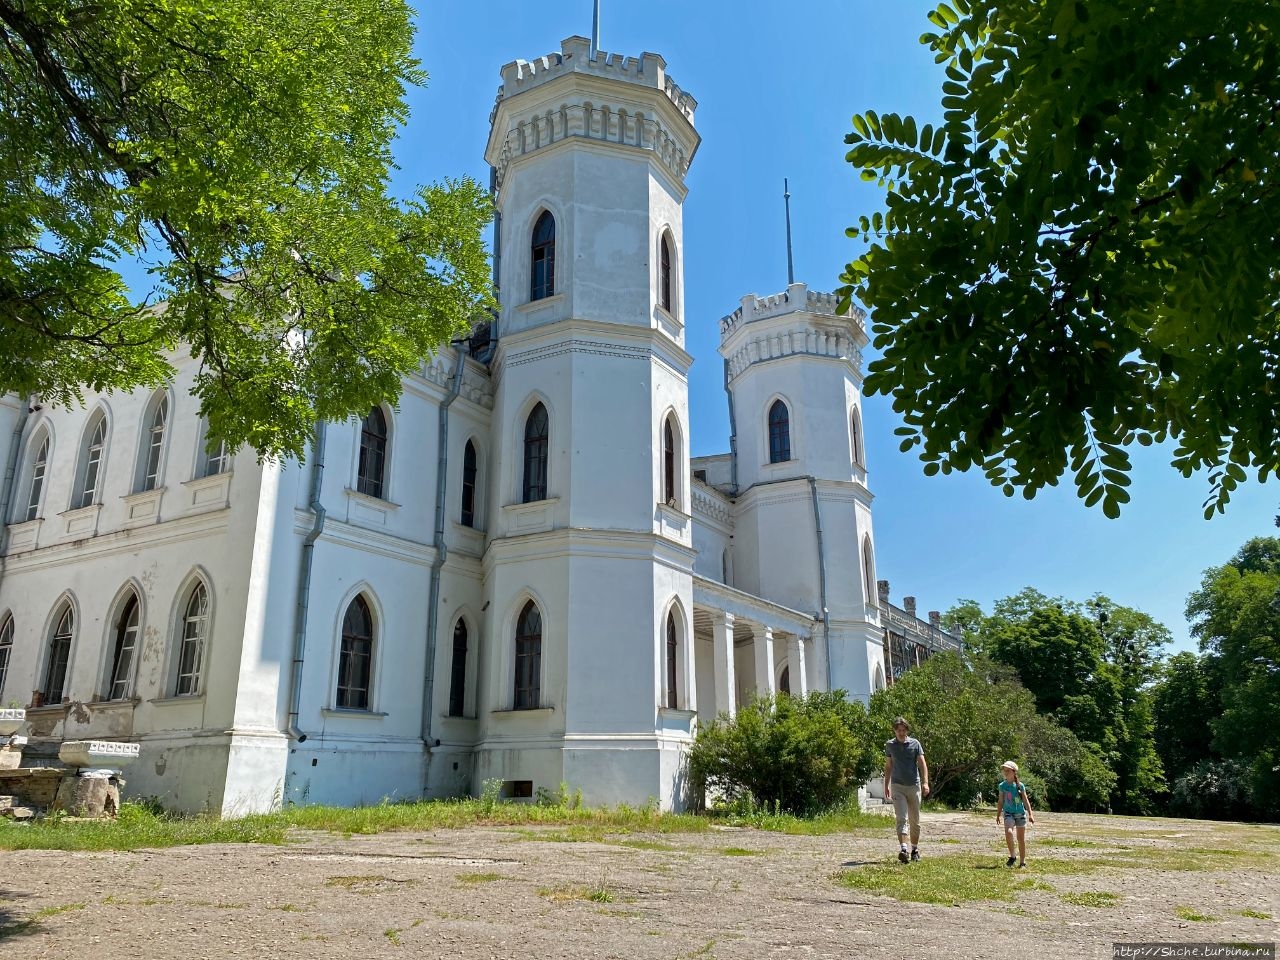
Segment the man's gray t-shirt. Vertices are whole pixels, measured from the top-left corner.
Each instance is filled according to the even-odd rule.
[[[885,755],[892,760],[891,783],[906,785],[916,785],[921,782],[916,758],[923,757],[923,748],[915,738],[909,737],[900,743],[895,736],[885,744]]]

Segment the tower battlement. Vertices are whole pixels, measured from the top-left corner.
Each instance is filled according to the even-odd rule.
[[[594,59],[590,57],[590,42],[586,38],[575,36],[562,40],[562,49],[530,61],[517,59],[501,68],[502,83],[496,99],[499,103],[506,97],[535,88],[559,76],[574,72],[624,81],[662,91],[691,125],[698,102],[667,76],[665,59],[657,53],[645,52],[638,58],[600,51]]]
[[[722,341],[731,335],[740,325],[802,312],[828,317],[850,319],[858,329],[865,329],[865,312],[853,306],[843,313],[838,312],[839,298],[833,294],[809,290],[806,283],[794,283],[783,292],[762,298],[750,293],[743,297],[739,308],[720,320],[720,330]]]

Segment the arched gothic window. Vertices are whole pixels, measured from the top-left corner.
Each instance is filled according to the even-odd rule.
[[[791,695],[791,689],[789,669],[789,665],[784,667],[778,681],[778,694]]]
[[[88,507],[96,502],[98,496],[101,477],[102,463],[105,453],[106,439],[106,417],[99,411],[86,434],[86,441],[82,451],[79,474],[80,482],[72,509]]]
[[[368,604],[363,596],[357,596],[348,606],[343,623],[335,704],[338,709],[365,710],[370,709],[370,686],[373,646],[373,618]]]
[[[48,659],[41,699],[42,705],[59,705],[64,697],[69,660],[74,630],[74,613],[70,601],[65,601],[54,619],[54,624],[48,641]]]
[[[385,488],[384,477],[387,442],[387,425],[385,415],[380,407],[374,406],[362,423],[360,443],[357,488],[358,492],[381,499]]]
[[[531,281],[530,300],[538,300],[553,296],[555,292],[555,238],[556,228],[554,218],[549,211],[544,211],[536,222],[533,230],[531,244]]]
[[[791,449],[789,431],[789,412],[786,404],[780,398],[772,404],[768,414],[769,446],[770,463],[788,462],[791,458]]]
[[[14,632],[14,621],[12,615],[8,615],[0,626],[0,698],[2,698],[5,684],[10,656],[12,648]]]
[[[858,466],[865,467],[865,454],[863,444],[863,436],[859,413],[855,408],[851,414],[851,446],[853,463]]]
[[[539,402],[528,416],[525,427],[524,442],[524,467],[522,497],[522,502],[529,503],[546,499],[548,494],[548,458],[549,424],[548,416],[545,406]]]
[[[669,612],[667,617],[666,628],[665,658],[666,662],[666,706],[670,709],[678,709],[679,705],[678,678],[678,665],[679,649],[677,629],[674,612]]]
[[[535,604],[530,600],[524,607],[517,621],[515,645],[514,698],[514,710],[537,709],[540,704],[540,687],[542,636],[541,616]]]
[[[867,605],[873,605],[878,603],[878,595],[874,570],[874,557],[870,537],[864,537],[862,547],[862,558],[865,596]]]
[[[454,626],[449,697],[449,716],[460,717],[465,715],[466,676],[466,666],[468,642],[468,632],[465,621],[460,618]]]
[[[475,503],[477,472],[477,452],[473,442],[468,439],[464,451],[461,494],[461,514],[460,521],[463,526],[474,527],[475,523]]]
[[[672,294],[672,251],[669,237],[664,232],[660,242],[659,297],[660,306],[670,314],[672,310],[673,299]]]
[[[200,693],[208,629],[209,609],[207,588],[203,582],[197,581],[190,590],[179,625],[178,651],[174,690],[174,696],[193,696]]]
[[[663,502],[673,506],[677,504],[678,491],[676,483],[678,454],[672,417],[668,416],[664,423],[663,432],[663,475],[662,492]]]
[[[140,627],[140,605],[136,595],[131,593],[121,608],[115,624],[112,651],[111,671],[107,679],[105,694],[107,700],[120,700],[129,697]]]
[[[137,487],[139,492],[153,490],[158,486],[168,413],[168,397],[161,394],[152,409],[146,433],[143,438],[143,455]]]
[[[36,448],[36,453],[31,466],[30,480],[28,492],[28,499],[24,515],[24,521],[32,521],[38,517],[43,490],[48,467],[49,447],[49,436],[47,432],[41,438]]]

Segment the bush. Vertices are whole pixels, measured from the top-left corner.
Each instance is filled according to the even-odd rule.
[[[761,697],[742,707],[732,719],[724,715],[699,731],[689,756],[689,778],[697,802],[704,805],[709,794],[721,800],[807,817],[841,802],[873,773],[880,755],[870,722],[861,703],[847,701],[844,691],[811,693],[806,697]]]
[[[1253,811],[1252,771],[1248,765],[1236,760],[1204,761],[1193,766],[1189,772],[1174,782],[1170,804],[1171,812],[1177,815],[1200,819],[1227,820],[1249,819]]]

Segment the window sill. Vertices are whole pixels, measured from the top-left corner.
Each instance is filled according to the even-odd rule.
[[[166,489],[165,487],[157,487],[150,490],[142,491],[127,495],[121,498],[126,507],[126,517],[123,525],[127,527],[159,522],[160,504]]]
[[[157,698],[147,701],[150,705],[158,707],[167,707],[185,704],[203,704],[205,700],[205,693]]]
[[[362,719],[381,719],[390,715],[385,712],[347,708],[327,707],[321,709],[321,715],[327,718]]]
[[[8,527],[8,547],[11,554],[35,549],[38,543],[39,532],[43,523],[43,518],[38,517],[35,519],[12,524]]]
[[[94,503],[87,506],[66,511],[58,515],[65,521],[65,531],[67,535],[80,537],[96,535],[99,517],[102,506],[100,503]]]
[[[690,720],[697,716],[697,711],[677,708],[660,707],[659,712],[660,716],[676,720]]]
[[[552,528],[554,507],[559,503],[559,498],[553,497],[543,500],[505,505],[502,509],[507,522],[508,532],[512,534],[521,534],[545,532]]]
[[[560,303],[565,299],[565,294],[562,292],[546,297],[527,301],[516,306],[516,312],[531,312]]]
[[[659,532],[663,535],[679,539],[687,533],[693,518],[678,507],[659,502],[656,506],[656,518],[659,524]]]
[[[108,711],[116,709],[132,709],[140,703],[141,699],[135,696],[112,699],[101,699],[90,702],[86,706],[92,711]]]
[[[185,505],[188,512],[205,512],[229,507],[229,488],[233,473],[228,471],[204,477],[194,478],[181,484],[190,499]]]
[[[401,504],[386,499],[361,492],[356,488],[346,487],[345,492],[350,500],[366,504],[377,509],[387,511],[395,511],[399,509]]]
[[[33,717],[38,718],[45,718],[67,713],[69,706],[69,702],[63,702],[57,704],[36,706],[28,705],[25,710],[28,723]]]
[[[554,707],[541,707],[529,709],[511,709],[490,711],[490,716],[495,719],[508,719],[518,717],[526,717],[531,719],[550,718],[555,712]]]
[[[369,495],[347,486],[344,490],[348,501],[347,521],[368,528],[386,528],[390,517],[399,510],[400,504]]]

